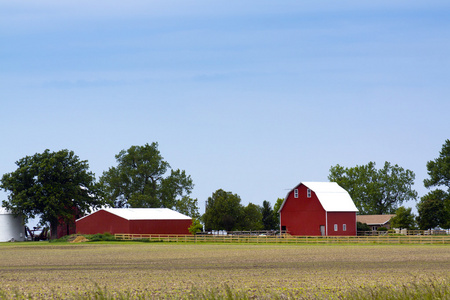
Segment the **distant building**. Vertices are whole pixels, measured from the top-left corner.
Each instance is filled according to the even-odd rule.
[[[386,229],[391,229],[390,224],[390,222],[391,218],[395,216],[395,214],[388,214],[384,215],[359,215],[356,217],[358,222],[367,224],[371,229],[373,231],[377,231],[378,228],[383,227],[388,228]]]
[[[82,234],[90,234],[103,233],[107,232],[113,234],[156,234],[179,235],[185,235],[190,234],[188,230],[192,223],[192,219],[189,217],[173,210],[166,208],[105,208],[97,211],[91,214],[76,220],[76,232]]]
[[[292,189],[287,195],[279,210],[280,216],[280,229],[292,235],[315,236],[356,236],[356,212],[358,211],[348,192],[334,182],[303,182]]]

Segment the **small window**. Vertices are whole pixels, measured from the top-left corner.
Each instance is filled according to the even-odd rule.
[[[338,231],[338,224],[334,224],[334,231]]]
[[[298,198],[298,189],[294,189],[294,198]]]
[[[346,224],[343,224],[343,231],[346,231]]]
[[[311,198],[311,190],[309,189],[307,189],[307,198]]]

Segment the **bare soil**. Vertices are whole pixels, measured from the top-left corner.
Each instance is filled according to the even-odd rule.
[[[155,297],[182,296],[192,290],[204,291],[227,286],[235,290],[257,295],[316,295],[320,293],[339,293],[360,286],[392,286],[427,280],[447,280],[450,276],[450,246],[446,245],[290,245],[141,243],[99,243],[57,244],[42,242],[32,243],[0,244],[0,286],[2,291],[8,293],[18,292],[27,294],[35,298],[43,298],[54,294],[64,297],[71,294],[101,288],[118,293],[145,294]]]

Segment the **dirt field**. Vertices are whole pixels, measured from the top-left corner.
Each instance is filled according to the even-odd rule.
[[[183,297],[194,291],[203,292],[228,287],[234,291],[267,298],[288,296],[295,297],[336,297],[349,290],[364,286],[393,286],[430,281],[448,280],[450,276],[450,247],[446,245],[311,245],[267,245],[219,244],[137,243],[96,243],[62,244],[42,242],[38,243],[10,243],[0,244],[0,285],[3,293],[25,293],[39,299],[52,296],[64,297],[104,288],[110,293],[126,293],[130,295],[146,295],[150,297]]]

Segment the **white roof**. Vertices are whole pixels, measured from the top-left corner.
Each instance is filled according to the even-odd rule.
[[[295,188],[302,184],[304,185],[315,193],[325,211],[330,212],[357,212],[358,210],[355,205],[348,192],[337,184],[336,182],[303,182],[298,185]],[[284,204],[288,196],[292,191],[292,189],[286,197],[282,205],[281,204],[280,211]]]
[[[103,210],[116,215],[122,218],[129,220],[190,220],[190,217],[182,214],[173,210],[166,208],[104,208],[92,213],[94,214],[99,211]],[[84,218],[88,216],[82,217]],[[81,218],[76,221],[81,219]]]

